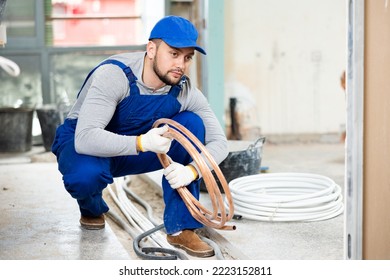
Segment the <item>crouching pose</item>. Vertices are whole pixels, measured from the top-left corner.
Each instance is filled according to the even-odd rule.
[[[63,124],[57,128],[52,150],[57,157],[59,170],[62,174],[65,188],[78,203],[81,215],[80,224],[84,229],[102,229],[105,225],[104,215],[109,209],[102,197],[103,189],[113,182],[114,177],[150,172],[163,168],[156,153],[166,153],[173,161],[164,171],[162,183],[165,206],[163,221],[166,229],[168,242],[174,246],[182,248],[192,255],[200,257],[214,256],[214,250],[193,231],[204,226],[193,218],[175,188],[186,186],[195,198],[199,198],[200,187],[199,180],[199,169],[188,153],[177,141],[164,137],[167,126],[152,128],[153,124],[157,119],[166,118],[172,119],[189,129],[205,146],[218,164],[228,155],[226,136],[202,92],[194,86],[186,75],[195,52],[206,53],[197,43],[198,33],[192,23],[182,17],[168,16],[160,20],[152,30],[145,51],[119,54],[109,57],[92,70],[87,77],[72,108]]]

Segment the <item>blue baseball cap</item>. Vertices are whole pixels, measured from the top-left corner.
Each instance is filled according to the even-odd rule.
[[[167,44],[172,47],[177,48],[185,48],[192,47],[196,50],[206,55],[204,49],[197,45],[198,33],[194,25],[188,20],[184,18],[177,16],[166,16],[156,23],[150,34],[149,40],[154,39],[161,39]]]

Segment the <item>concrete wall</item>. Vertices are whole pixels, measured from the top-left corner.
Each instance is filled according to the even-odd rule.
[[[346,2],[341,0],[277,0],[225,0],[225,100],[227,109],[229,97],[237,97],[239,102],[237,110],[241,115],[243,129],[259,131],[264,135],[277,134],[311,134],[340,133],[340,127],[345,124],[345,95],[340,83],[340,77],[346,66]],[[226,124],[230,124],[227,110],[226,115]]]

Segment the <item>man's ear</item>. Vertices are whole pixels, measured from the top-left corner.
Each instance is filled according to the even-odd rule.
[[[147,55],[149,59],[153,59],[154,58],[156,54],[157,46],[153,41],[149,41],[147,44],[146,49]]]

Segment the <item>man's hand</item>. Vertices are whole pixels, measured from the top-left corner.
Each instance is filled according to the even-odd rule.
[[[137,137],[137,149],[140,151],[144,152],[149,151],[157,153],[165,154],[169,151],[172,139],[162,136],[164,133],[168,131],[168,127],[166,124],[165,126],[151,129],[145,134],[141,135]]]
[[[172,188],[176,189],[183,186],[187,186],[188,185],[198,177],[197,173],[195,168],[190,165],[185,166],[179,163],[173,162],[168,166],[168,167],[164,169],[164,174],[165,176]]]

